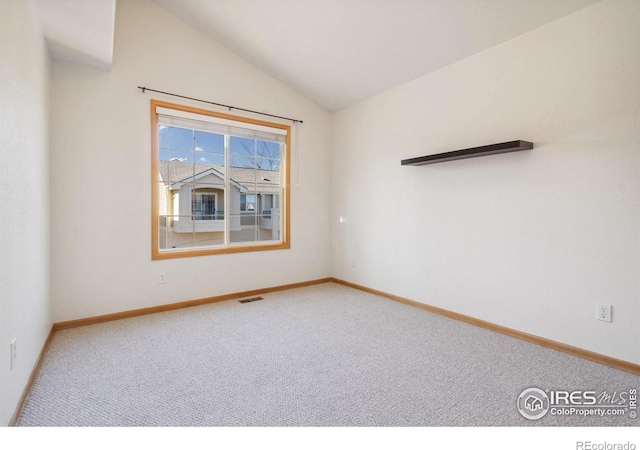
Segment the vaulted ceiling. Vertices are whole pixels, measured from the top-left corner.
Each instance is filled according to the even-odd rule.
[[[600,0],[151,0],[157,5],[181,19],[331,112],[339,110],[523,34],[595,3]],[[69,61],[69,48],[89,62],[98,59],[97,69],[104,58],[104,41],[109,39],[109,32],[95,33],[95,49],[103,49],[97,57],[85,48],[91,29],[86,17],[76,14],[57,16],[52,12],[57,6],[68,11],[94,8],[95,30],[104,30],[115,0],[37,0],[41,4],[46,4],[43,15],[49,19],[51,29],[49,39],[53,57]],[[110,32],[112,49],[113,27]]]

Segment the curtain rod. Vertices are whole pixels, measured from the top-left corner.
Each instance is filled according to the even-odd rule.
[[[156,90],[145,87],[136,87],[141,90],[143,94],[145,91],[149,91],[172,96],[190,100],[192,100],[227,108],[231,111],[233,109],[237,110],[266,116],[277,118],[291,121],[295,123],[304,123],[300,120],[261,112],[228,105],[222,104],[200,99],[189,97],[171,93]]]

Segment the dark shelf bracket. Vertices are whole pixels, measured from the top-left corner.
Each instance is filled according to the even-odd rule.
[[[526,150],[530,150],[534,147],[533,143],[527,141],[518,140],[489,145],[442,153],[434,154],[425,156],[402,160],[400,165],[407,165],[416,166],[456,160],[498,154]]]

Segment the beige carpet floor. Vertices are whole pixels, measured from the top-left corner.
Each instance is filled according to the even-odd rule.
[[[517,398],[525,388],[536,387],[549,390],[590,390],[613,393],[640,387],[640,377],[332,283],[263,295],[264,300],[247,303],[228,301],[56,332],[19,418],[18,426],[572,426],[639,426],[639,420],[623,416],[592,417],[547,415],[539,420],[526,420],[516,408]]]

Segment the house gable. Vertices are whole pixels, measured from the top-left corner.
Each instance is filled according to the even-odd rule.
[[[172,190],[179,190],[186,184],[190,184],[217,185],[221,186],[221,189],[224,189],[224,175],[219,171],[212,168],[175,183],[173,183],[168,187]],[[244,193],[248,191],[246,187],[231,179],[230,184],[241,192]]]

